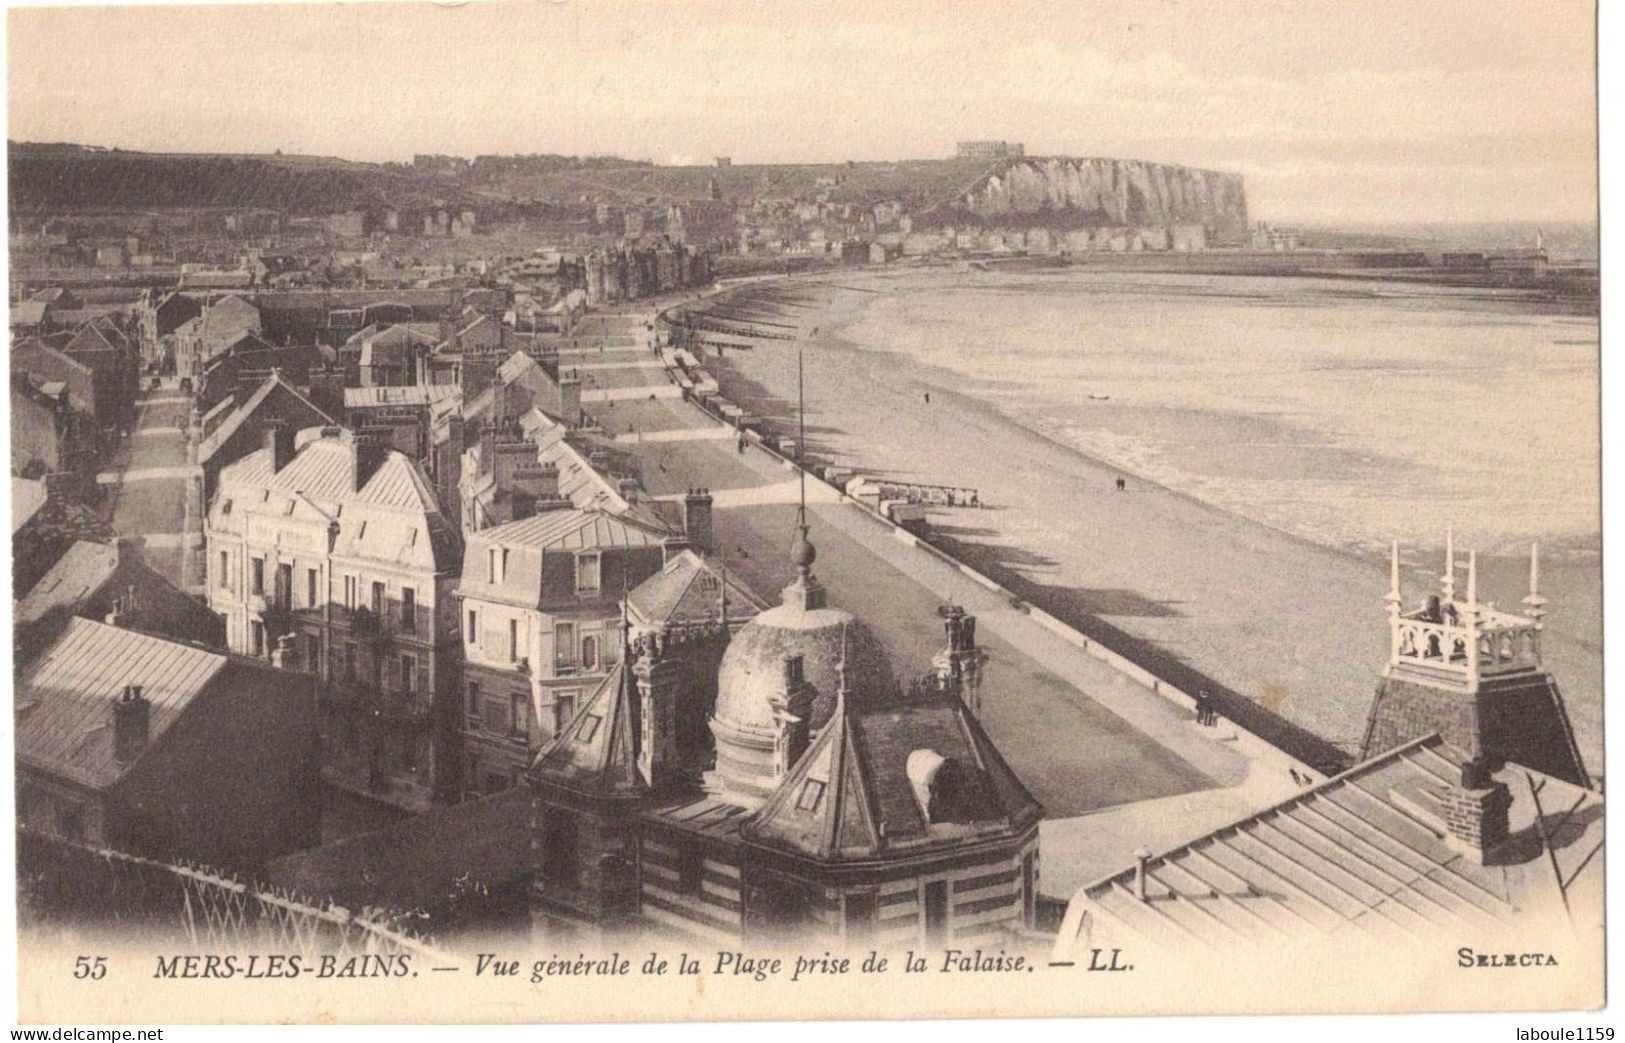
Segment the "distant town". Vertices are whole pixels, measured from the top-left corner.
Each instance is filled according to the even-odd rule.
[[[291,156],[193,156],[12,143],[10,312],[18,805],[24,923],[139,921],[203,947],[250,947],[281,923],[305,946],[422,954],[495,929],[581,945],[646,933],[722,946],[808,937],[846,946],[1011,948],[1070,967],[1092,948],[1337,930],[1368,935],[1499,925],[1597,898],[1601,803],[1542,655],[1538,551],[1518,613],[1480,602],[1476,556],[1451,549],[1441,590],[1406,600],[1396,544],[1386,611],[1364,622],[1392,636],[1364,739],[1348,750],[1228,695],[1030,605],[933,543],[933,516],[975,525],[980,490],[855,471],[809,457],[803,405],[770,420],[717,382],[724,353],[798,347],[809,280],[852,272],[1099,264],[1131,270],[1373,277],[1586,294],[1596,270],[1552,264],[1542,237],[1514,249],[1440,251],[1253,221],[1240,175],[1131,160],[1031,156],[1020,142],[973,140],[939,160],[799,166],[658,166],[609,158],[421,155],[403,165]],[[1532,829],[1569,836],[1554,880]],[[1193,791],[1174,836],[1156,801]],[[992,727],[985,711],[1019,700],[1033,709]]]

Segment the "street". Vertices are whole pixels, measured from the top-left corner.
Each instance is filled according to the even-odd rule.
[[[97,483],[108,488],[104,513],[117,536],[136,539],[147,564],[186,590],[196,592],[203,582],[201,488],[201,471],[191,460],[191,432],[177,425],[190,419],[191,397],[167,388],[138,397],[136,426],[130,437],[112,454],[111,467],[97,474]]]

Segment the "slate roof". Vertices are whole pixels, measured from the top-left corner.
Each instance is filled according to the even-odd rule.
[[[615,515],[598,511],[561,508],[471,534],[458,594],[527,607],[538,607],[546,596],[559,591],[544,589],[545,559],[548,554],[561,554],[573,558],[577,551],[593,549],[659,548],[666,533]],[[503,547],[509,552],[502,580],[489,582],[488,548]]]
[[[421,384],[405,386],[368,387],[348,387],[344,389],[344,404],[346,409],[388,406],[424,406],[436,404],[446,399],[460,396],[462,392],[459,386],[451,384]]]
[[[1300,934],[1384,941],[1428,931],[1505,930],[1517,916],[1591,891],[1601,907],[1602,798],[1595,793],[1512,764],[1495,775],[1512,790],[1511,841],[1500,864],[1482,865],[1446,842],[1447,833],[1434,795],[1459,782],[1465,756],[1434,734],[1394,749],[1248,817],[1148,860],[1146,900],[1138,900],[1133,889],[1137,868],[1131,866],[1081,890],[1073,897],[1058,946],[1080,939],[1094,917],[1100,930],[1183,947],[1232,946]]]
[[[112,735],[112,706],[127,685],[138,684],[150,704],[148,752],[158,743],[164,733],[227,666],[228,656],[82,618],[72,619],[58,640],[29,666],[17,687],[15,706],[17,755],[20,763],[95,788],[104,788],[117,780],[123,771],[114,758]]]
[[[525,786],[475,800],[433,808],[381,830],[361,834],[272,860],[263,871],[266,882],[319,902],[332,901],[351,908],[373,905],[403,911],[419,909],[442,914],[455,894],[479,888],[498,889],[525,880],[532,868],[530,819],[531,794]]]
[[[96,590],[112,576],[119,564],[119,553],[116,546],[84,540],[75,542],[41,579],[15,604],[14,623],[21,625],[38,620],[54,608],[78,604]]]
[[[283,379],[280,373],[273,372],[259,387],[251,397],[227,416],[197,447],[197,461],[204,464],[262,407],[272,393],[280,387],[285,393],[292,395],[317,417],[329,424],[337,422],[332,418],[328,417],[294,386]],[[223,405],[230,400],[221,400]]]
[[[435,493],[420,465],[393,449],[359,491],[354,489],[355,451],[352,435],[323,435],[320,428],[311,428],[297,435],[295,457],[274,474],[267,449],[258,449],[223,470],[218,491],[209,510],[209,527],[218,530],[236,529],[247,515],[270,513],[299,522],[339,523],[340,529],[333,553],[439,570],[459,568],[462,555],[461,536],[440,511]]]
[[[482,531],[478,538],[492,543],[568,551],[598,548],[659,547],[665,534],[616,516],[596,511],[568,509],[547,512]]]
[[[643,625],[700,623],[719,619],[721,610],[721,590],[726,589],[728,619],[732,621],[749,619],[767,606],[751,591],[692,550],[685,550],[667,560],[661,571],[649,577],[628,593],[628,607],[634,621]]]
[[[631,702],[636,696],[623,656],[581,706],[568,724],[538,753],[531,769],[532,775],[577,791],[605,795],[637,796],[646,790],[633,757],[633,720]]]
[[[908,703],[867,709],[842,700],[831,720],[764,805],[740,831],[748,841],[828,861],[862,861],[888,853],[962,843],[966,838],[1017,833],[1035,824],[1044,813],[991,742],[975,717],[953,695],[929,695]],[[931,751],[946,761],[936,774],[940,789],[933,792],[933,819],[922,808],[909,775],[908,761],[915,751]]]

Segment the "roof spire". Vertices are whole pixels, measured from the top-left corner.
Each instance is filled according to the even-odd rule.
[[[799,477],[799,492],[795,540],[792,549],[792,561],[797,570],[798,577],[791,587],[811,588],[816,584],[811,575],[811,569],[817,554],[815,546],[810,541],[806,510],[806,476],[804,456],[805,429],[804,374],[804,338],[797,345],[798,415],[797,465]],[[818,604],[808,603],[805,608],[821,607],[821,598]]]

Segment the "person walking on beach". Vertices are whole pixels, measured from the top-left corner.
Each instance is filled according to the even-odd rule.
[[[924,392],[924,402],[929,405],[931,400],[929,392]]]

